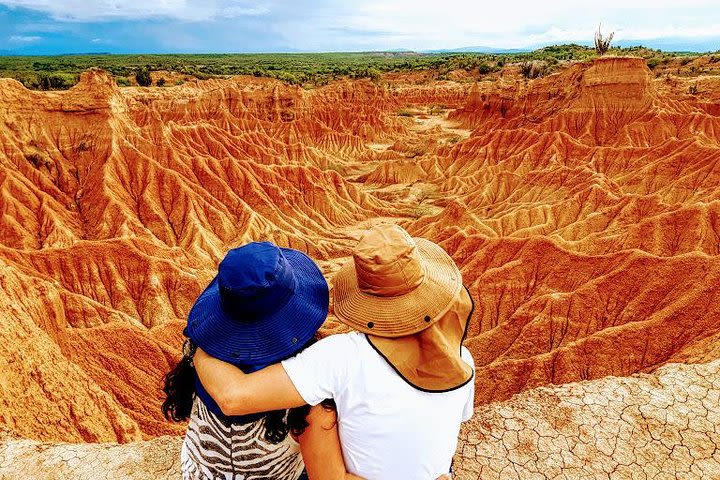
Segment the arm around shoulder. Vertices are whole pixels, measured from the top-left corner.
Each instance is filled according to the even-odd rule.
[[[352,375],[353,367],[358,361],[356,339],[347,334],[338,334],[324,338],[295,356],[282,362],[283,367],[297,390],[309,405],[315,405],[326,399],[334,399],[347,385]]]
[[[272,365],[257,372],[246,374],[235,366],[217,359],[198,348],[193,361],[198,375],[203,386],[216,402],[225,415],[242,415],[295,407],[305,405],[304,401],[281,365]]]

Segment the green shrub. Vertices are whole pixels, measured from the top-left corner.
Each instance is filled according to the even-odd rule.
[[[300,79],[294,74],[290,72],[285,71],[281,71],[276,74],[268,75],[290,84],[293,85],[297,85],[301,83]]]
[[[137,70],[135,74],[135,78],[137,83],[141,86],[146,87],[150,86],[152,83],[152,79],[150,73],[149,67],[144,67]]]
[[[369,67],[362,67],[352,71],[351,76],[353,78],[368,78],[374,81],[378,80],[381,76],[381,72],[377,68]]]
[[[130,80],[126,77],[117,77],[115,80],[117,85],[121,87],[127,87],[131,85],[131,84]]]
[[[661,62],[661,59],[657,57],[653,57],[653,58],[648,59],[646,63],[647,63],[648,68],[653,69],[657,67]]]
[[[166,83],[166,79],[163,77],[162,77],[158,79],[156,83],[157,86],[160,87],[164,86]]]
[[[479,74],[484,75],[489,73],[493,70],[492,69],[488,63],[482,62],[478,68],[478,70]]]
[[[38,89],[39,87],[38,80],[36,75],[25,72],[18,73],[14,71],[12,77],[21,83],[22,83],[25,88],[32,89]]]
[[[77,83],[77,79],[73,76],[62,75],[58,74],[40,74],[38,77],[37,88],[44,90],[53,90],[68,89]]]
[[[381,71],[376,68],[368,68],[366,71],[366,76],[372,80],[375,81],[379,79],[381,75]]]

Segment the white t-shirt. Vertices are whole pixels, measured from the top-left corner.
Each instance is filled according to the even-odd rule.
[[[281,363],[303,399],[310,405],[315,405],[328,398],[334,399],[337,405],[340,437],[345,463],[349,472],[371,480],[430,480],[449,472],[456,446],[461,422],[469,419],[473,414],[474,381],[452,391],[443,393],[430,393],[417,390],[404,381],[374,349],[364,334],[348,333],[327,337],[294,357]],[[470,353],[463,346],[462,357],[469,365],[474,366]]]

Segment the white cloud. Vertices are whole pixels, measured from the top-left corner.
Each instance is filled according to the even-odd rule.
[[[42,39],[42,37],[38,36],[22,36],[14,35],[9,37],[9,42],[14,43],[33,43],[38,41]]]
[[[112,20],[130,20],[160,18],[168,18],[186,21],[207,21],[215,18],[249,16],[263,15],[270,11],[269,6],[250,1],[228,0],[96,0],[90,2],[85,0],[0,0],[0,5],[25,8],[50,14],[55,20],[65,21],[88,22]]]
[[[618,40],[652,39],[673,36],[677,38],[716,37],[720,34],[720,11],[715,0],[606,0],[602,2],[571,0],[505,0],[498,2],[471,0],[367,0],[349,5],[338,1],[335,10],[316,11],[315,17],[288,19],[277,30],[293,47],[301,49],[322,49],[329,39],[341,42],[333,35],[344,35],[344,43],[367,47],[426,49],[468,46],[514,47],[570,41],[592,41],[594,31],[601,21],[605,32],[614,31]]]
[[[616,40],[719,38],[720,34],[720,11],[715,0],[592,0],[333,0],[155,0],[0,0],[0,6],[27,8],[50,15],[52,21],[41,22],[37,28],[67,27],[69,22],[90,24],[98,22],[154,19],[195,23],[200,30],[165,28],[169,44],[181,49],[181,34],[186,34],[189,48],[209,44],[208,50],[225,46],[210,44],[209,37],[234,39],[236,32],[257,35],[257,45],[272,44],[302,50],[342,50],[406,48],[418,50],[470,46],[516,48],[572,41],[591,42],[598,23],[602,22],[604,32],[614,31]],[[28,25],[18,25],[13,32],[29,35],[43,34],[46,30],[34,29]],[[104,33],[90,33],[87,38]]]
[[[233,18],[247,16],[256,16],[265,15],[271,12],[271,8],[267,5],[260,5],[258,6],[249,7],[237,6],[229,6],[222,8],[219,12],[221,17],[229,18]]]

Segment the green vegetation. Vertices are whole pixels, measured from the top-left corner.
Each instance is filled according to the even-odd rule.
[[[0,73],[0,76],[8,76],[18,80],[30,89],[46,90],[61,89],[68,89],[77,83],[79,79],[79,74],[62,72],[52,73],[48,73],[44,71],[32,72],[21,71],[19,72],[12,72],[12,74]]]
[[[482,75],[490,73],[493,71],[492,67],[487,63],[483,62],[479,65],[478,69],[478,73]]]
[[[447,78],[451,71],[461,69],[481,75],[489,75],[511,64],[521,65],[528,62],[543,62],[544,67],[539,75],[551,74],[562,62],[585,60],[596,57],[595,48],[570,44],[550,46],[532,52],[507,54],[447,53],[437,54],[419,54],[410,52],[264,54],[220,54],[114,55],[14,56],[0,57],[0,76],[15,78],[31,89],[65,89],[75,84],[81,72],[91,68],[101,68],[111,73],[119,86],[129,85],[134,77],[145,69],[151,72],[163,71],[178,75],[185,80],[192,79],[220,78],[237,75],[250,75],[273,78],[310,88],[324,84],[336,78],[366,78],[377,81],[383,73],[434,70],[439,78]],[[672,61],[679,56],[692,59],[698,54],[675,54],[639,47],[627,48],[609,48],[608,54],[640,56],[647,59],[652,68]],[[720,55],[714,55],[711,59],[716,59],[715,68],[720,68]]]
[[[136,71],[135,76],[136,81],[139,86],[147,87],[152,84],[152,80],[149,67],[142,67]]]

